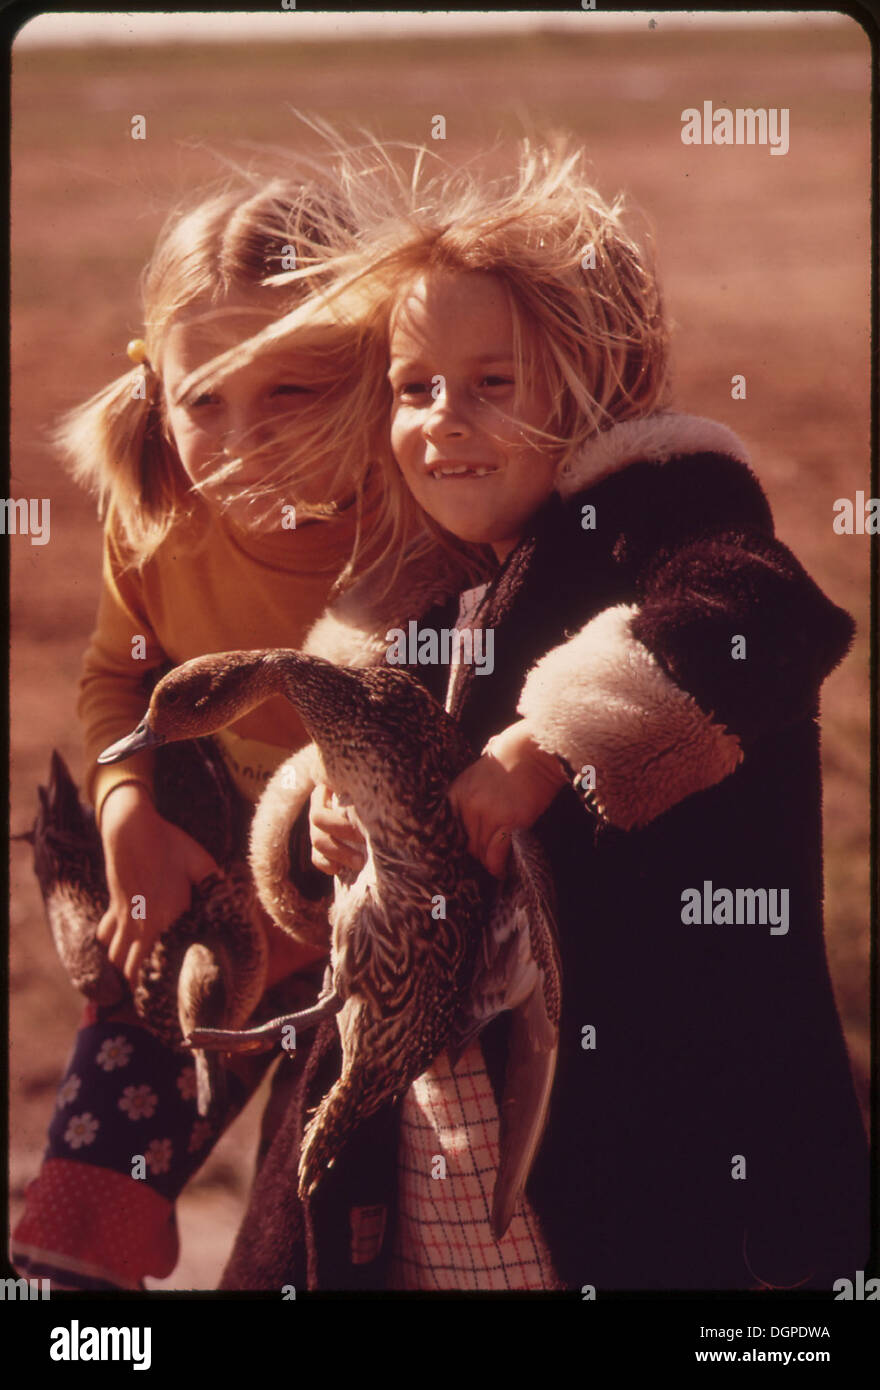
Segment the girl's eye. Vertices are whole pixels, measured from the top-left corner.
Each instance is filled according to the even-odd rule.
[[[433,377],[430,383],[423,380],[404,381],[395,388],[395,395],[401,398],[417,398],[435,394],[435,383],[438,379]],[[499,374],[488,374],[478,380],[478,390],[501,390],[510,389],[515,385],[512,377]]]
[[[219,397],[213,393],[203,393],[203,394],[191,400],[187,404],[190,409],[219,404]]]
[[[282,383],[272,388],[270,395],[273,396],[296,395],[309,395],[314,394],[314,389],[308,387],[292,383]]]

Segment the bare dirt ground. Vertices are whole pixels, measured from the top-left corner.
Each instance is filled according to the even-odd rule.
[[[869,748],[868,741],[868,537],[834,535],[832,502],[869,488],[869,46],[857,24],[844,19],[823,29],[682,34],[646,30],[638,35],[455,41],[26,51],[13,58],[12,497],[51,498],[51,543],[41,546],[11,537],[11,829],[29,826],[53,746],[81,777],[82,757],[74,707],[79,662],[94,618],[98,590],[100,533],[93,502],[65,479],[46,441],[46,429],[61,413],[126,369],[125,342],[141,330],[136,280],[168,207],[223,172],[217,154],[246,164],[259,144],[278,168],[286,151],[318,146],[292,115],[292,107],[342,122],[361,122],[385,137],[429,142],[433,116],[447,117],[446,156],[457,163],[500,140],[498,162],[525,125],[572,130],[587,148],[603,193],[626,189],[654,226],[668,305],[675,320],[676,405],[726,423],[746,440],[775,511],[778,531],[829,595],[855,615],[859,631],[852,654],[826,684],[823,703],[827,938],[833,976],[862,1103],[868,1099]],[[11,1212],[19,1212],[24,1184],[36,1173],[58,1082],[81,1008],[53,952],[25,844],[11,847],[10,958]],[[261,1103],[259,1096],[222,1141],[179,1203],[183,1258],[163,1288],[214,1288],[246,1200]],[[782,158],[763,147],[689,147],[681,144],[681,112],[709,98],[717,106],[789,108],[792,147]],[[147,140],[129,138],[134,114],[147,117]],[[747,399],[731,399],[732,375],[746,376]]]

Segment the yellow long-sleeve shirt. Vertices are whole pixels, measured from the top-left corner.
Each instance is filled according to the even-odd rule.
[[[125,569],[124,552],[111,526],[105,530],[103,574],[96,626],[84,658],[78,709],[84,728],[88,772],[85,786],[98,815],[111,788],[134,780],[152,788],[152,753],[142,753],[114,766],[100,767],[94,761],[101,750],[134,728],[145,712],[147,698],[139,687],[146,671],[169,660],[175,664],[199,655],[227,650],[298,646],[326,605],[330,587],[351,553],[355,527],[353,509],[340,517],[263,535],[247,534],[216,515],[211,517],[196,550],[191,544],[195,531],[177,527],[141,569]],[[290,703],[276,695],[216,737],[238,787],[254,800],[282,759],[309,739]]]

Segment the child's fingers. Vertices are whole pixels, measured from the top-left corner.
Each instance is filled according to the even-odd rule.
[[[321,802],[312,806],[310,817],[314,840],[316,831],[340,846],[345,845],[355,850],[364,851],[364,838],[352,823],[346,809]]]
[[[469,835],[469,851],[494,877],[502,877],[510,849],[511,825],[507,822],[499,824],[497,817],[484,816],[474,818],[473,828]]]
[[[99,941],[107,947],[113,939],[116,929],[116,919],[113,910],[108,910],[101,919],[96,930],[96,936]]]
[[[319,839],[326,845],[333,844],[341,850],[343,846],[356,853],[363,859],[365,844],[363,838],[345,817],[340,820],[338,812],[335,818],[325,818],[317,813],[311,821],[313,843],[317,843]]]
[[[314,867],[329,876],[334,876],[337,870],[333,863],[317,849],[313,845],[311,860]]]
[[[106,947],[109,960],[119,969],[123,970],[127,954],[130,937],[125,924],[120,922],[112,909],[105,916],[99,926],[97,935]]]
[[[341,867],[359,871],[367,859],[362,844],[353,846],[345,842],[341,842],[332,835],[312,826],[312,863],[324,872],[336,873]]]
[[[318,784],[311,797],[309,818],[312,847],[312,862],[320,871],[332,875],[346,869],[357,873],[366,861],[366,842],[360,831],[352,824],[349,811],[334,804],[332,790],[325,784]]]
[[[453,810],[458,816],[468,837],[467,849],[474,857],[479,858],[480,831],[481,827],[479,814],[472,799],[462,791],[461,782],[466,773],[453,783],[448,793],[448,798]]]
[[[313,849],[312,862],[314,866],[329,876],[333,876],[347,870],[358,873],[366,860],[364,856],[359,856],[354,852],[350,852],[344,860],[339,852],[327,857],[318,850]]]
[[[477,774],[468,769],[450,789],[449,800],[462,822],[468,837],[468,850],[494,877],[501,877],[510,851],[510,834],[512,829],[508,808],[498,806],[492,802],[488,803],[476,780]]]
[[[192,884],[201,884],[206,878],[221,872],[218,863],[196,841],[192,841],[185,858],[185,867]]]
[[[454,792],[450,794],[450,801],[461,821],[467,835],[467,847],[469,854],[484,864],[485,849],[488,839],[478,803],[468,797]]]
[[[143,955],[144,945],[140,939],[136,939],[130,944],[122,971],[132,990],[136,988],[140,964]]]
[[[486,845],[483,853],[478,856],[489,872],[497,878],[502,878],[511,847],[511,830],[506,827],[499,827],[493,832]]]

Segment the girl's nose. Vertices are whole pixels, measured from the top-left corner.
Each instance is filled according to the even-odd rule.
[[[228,415],[222,443],[223,451],[229,458],[240,457],[244,451],[255,446],[259,441],[261,433],[260,420],[254,418],[253,412],[239,412]]]
[[[450,390],[445,381],[441,378],[431,390],[436,392],[433,405],[426,417],[424,431],[427,438],[439,440],[466,437],[472,431],[466,406],[460,396]]]

